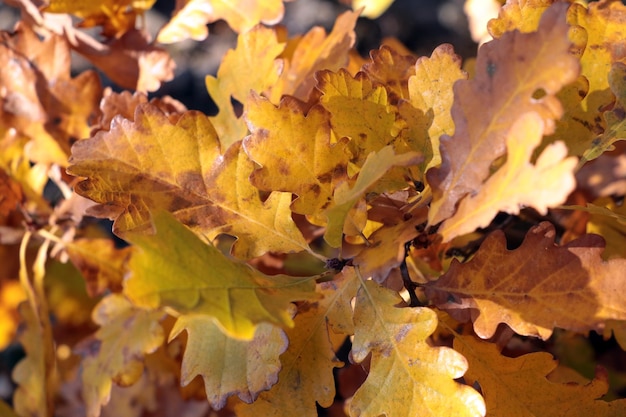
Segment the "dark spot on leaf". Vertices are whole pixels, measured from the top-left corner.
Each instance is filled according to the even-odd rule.
[[[495,74],[497,67],[495,63],[491,61],[488,61],[487,63],[486,70],[489,77],[493,77]]]
[[[309,188],[316,196],[320,194],[321,190],[321,187],[317,184],[312,184]]]

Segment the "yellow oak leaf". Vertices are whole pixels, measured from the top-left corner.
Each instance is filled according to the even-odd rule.
[[[452,107],[452,116],[455,126],[454,136],[443,136],[440,141],[441,166],[432,168],[427,172],[427,179],[434,193],[428,220],[431,225],[439,223],[452,215],[458,202],[473,191],[489,176],[491,164],[505,153],[507,133],[521,114],[531,111],[538,112],[545,124],[547,134],[554,130],[554,121],[562,115],[562,106],[554,95],[565,85],[575,80],[579,72],[579,61],[569,53],[571,43],[568,37],[569,27],[564,17],[569,5],[560,3],[552,6],[544,13],[537,32],[526,34],[515,31],[506,33],[500,38],[484,44],[478,51],[475,77],[469,80],[459,80],[454,86],[454,103]],[[540,98],[532,98],[538,91],[545,95]],[[529,66],[542,70],[528,71]]]
[[[355,41],[354,29],[359,13],[348,11],[338,16],[331,32],[326,36],[325,30],[320,27],[315,27],[299,39],[288,57],[284,56],[284,68],[278,80],[272,88],[270,98],[272,103],[277,104],[284,95],[290,95],[307,102],[309,97],[315,85],[315,79],[314,75],[317,71],[324,70],[336,71],[346,66],[349,60],[349,53]]]
[[[248,132],[245,120],[237,115],[231,103],[232,98],[245,105],[251,90],[261,93],[273,85],[277,80],[282,67],[282,61],[277,59],[284,49],[286,44],[278,42],[275,30],[261,26],[257,26],[251,30],[239,35],[236,48],[227,52],[223,58],[217,73],[217,77],[207,76],[206,81],[207,90],[219,109],[219,113],[214,117],[210,118],[217,132],[223,147],[227,148],[234,142],[242,139]]]
[[[274,192],[263,202],[248,178],[255,166],[241,151],[238,143],[230,147],[226,155],[221,155],[221,147],[214,129],[206,115],[192,111],[168,116],[152,104],[138,105],[133,122],[119,116],[114,119],[109,132],[101,131],[92,138],[77,142],[72,151],[70,173],[88,178],[75,186],[78,193],[99,203],[92,211],[96,216],[114,218],[113,231],[122,236],[128,231],[149,229],[151,214],[158,209],[171,211],[180,221],[212,239],[223,232],[239,237],[232,249],[234,255],[244,258],[259,256],[274,249],[283,252],[309,250],[308,246],[292,219],[289,207],[292,196],[288,193]]]
[[[364,199],[368,189],[377,181],[390,169],[395,166],[401,166],[414,165],[421,160],[421,155],[413,152],[396,155],[391,146],[386,146],[379,151],[370,153],[364,163],[352,188],[347,182],[341,183],[334,192],[334,205],[326,211],[328,222],[324,236],[327,243],[333,247],[340,247],[342,240],[342,234],[349,210],[356,204],[358,199]]]
[[[102,406],[109,402],[113,383],[123,386],[133,385],[141,376],[144,368],[143,359],[144,355],[154,352],[163,343],[164,335],[159,320],[163,316],[163,312],[147,310],[135,307],[121,294],[111,294],[103,299],[94,309],[92,315],[93,321],[101,327],[93,337],[82,342],[77,351],[84,357],[81,363],[82,393],[86,408],[86,416],[91,417],[98,417]]]
[[[293,203],[292,208],[294,212],[311,215],[323,210],[332,204],[332,194],[337,182],[346,180],[347,166],[350,158],[345,139],[331,145],[330,116],[321,106],[313,106],[306,115],[296,102],[286,97],[277,108],[266,99],[256,95],[251,95],[245,117],[251,134],[243,141],[246,154],[262,167],[252,172],[251,181],[257,188],[267,191],[276,190],[297,194],[298,198]]]
[[[282,20],[284,12],[283,2],[292,0],[178,0],[176,4],[176,8],[171,19],[159,32],[156,40],[161,43],[170,43],[179,42],[189,38],[199,41],[204,40],[208,35],[207,24],[222,19],[226,21],[233,30],[239,33],[244,33],[260,23],[271,25],[277,24]]]
[[[74,15],[83,19],[81,25],[85,27],[91,27],[101,25],[103,26],[103,34],[108,37],[119,37],[129,30],[135,28],[135,21],[137,16],[142,14],[153,6],[156,0],[49,0],[48,4],[43,11],[50,13],[69,13]]]
[[[398,133],[398,129],[394,129],[396,118],[396,109],[388,103],[386,88],[374,84],[365,73],[361,72],[353,78],[346,70],[342,69],[335,73],[328,71],[323,71],[317,74],[318,83],[317,88],[323,93],[319,103],[330,113],[331,128],[336,137],[341,138],[346,137],[350,139],[348,145],[353,155],[353,162],[361,167],[371,152],[376,152],[388,145],[393,145]]]
[[[399,99],[407,99],[409,95],[408,83],[410,78],[415,75],[415,65],[416,57],[409,55],[405,55],[393,48],[387,45],[382,45],[379,49],[370,51],[370,62],[365,63],[362,67],[362,71],[366,73],[373,82],[381,84],[385,86],[389,94],[390,103],[397,104]]]
[[[533,32],[537,30],[542,15],[551,5],[555,3],[555,0],[509,0],[501,7],[497,18],[492,19],[488,22],[487,27],[490,34],[494,38],[500,38],[504,33],[515,30],[525,33]]]
[[[284,275],[268,276],[246,264],[227,257],[211,244],[202,240],[167,212],[159,212],[154,215],[155,236],[129,232],[128,240],[139,248],[129,262],[130,276],[124,281],[124,292],[135,304],[149,308],[167,307],[179,314],[197,313],[211,316],[230,337],[251,340],[259,323],[266,322],[285,327],[293,327],[293,322],[289,309],[292,301],[315,298],[314,281],[310,278],[295,278]]]
[[[266,391],[277,382],[280,367],[279,355],[286,350],[288,343],[285,333],[281,329],[266,323],[261,323],[257,328],[253,339],[248,341],[231,338],[221,331],[210,316],[197,314],[187,314],[178,318],[168,339],[172,340],[185,330],[188,335],[181,370],[181,385],[188,385],[197,375],[201,375],[204,381],[207,399],[212,408],[217,410],[224,407],[229,396],[237,394],[240,399],[247,403],[253,402],[261,391]]]
[[[488,235],[478,251],[470,261],[462,264],[454,259],[448,271],[437,280],[427,284],[426,295],[438,306],[455,315],[470,314],[477,335],[485,339],[492,337],[499,323],[507,323],[517,334],[537,336],[545,340],[550,337],[555,327],[581,332],[592,330],[601,331],[607,319],[626,320],[626,294],[622,277],[626,266],[626,259],[614,259],[606,263],[601,256],[604,245],[603,239],[596,235],[586,235],[563,246],[555,246],[555,229],[549,222],[543,222],[530,230],[519,248],[512,251],[507,250],[503,231],[496,231]]]
[[[481,396],[470,387],[454,381],[463,376],[467,369],[467,361],[458,353],[447,347],[432,347],[428,340],[436,329],[438,320],[435,312],[428,308],[396,307],[403,299],[395,292],[381,287],[372,281],[365,281],[358,292],[354,314],[355,330],[351,357],[357,362],[363,362],[368,355],[372,354],[369,374],[365,382],[356,392],[350,403],[350,414],[364,417],[385,415],[390,416],[481,416],[485,416],[485,405]]]
[[[470,195],[461,200],[454,215],[444,221],[438,229],[444,241],[449,241],[458,236],[488,226],[499,212],[505,212],[517,215],[522,207],[532,207],[543,215],[547,214],[548,208],[554,207],[564,202],[576,185],[574,170],[578,162],[576,157],[567,157],[567,147],[561,142],[553,143],[543,151],[534,164],[530,162],[534,148],[540,144],[544,129],[544,123],[538,114],[531,112],[523,115],[514,123],[506,138],[507,150],[507,161],[490,177]]]
[[[430,124],[428,131],[431,158],[427,159],[427,168],[437,166],[442,162],[439,149],[439,140],[442,135],[453,136],[455,128],[450,112],[453,104],[453,85],[457,80],[467,79],[467,73],[461,69],[461,58],[455,54],[451,45],[443,44],[435,49],[430,57],[420,57],[415,64],[415,74],[408,81],[409,103],[414,107],[430,117]],[[405,110],[401,104],[399,113],[404,114]]]
[[[280,358],[282,368],[278,376],[278,383],[268,391],[261,393],[253,404],[236,403],[235,410],[237,416],[246,417],[266,416],[270,417],[289,416],[317,417],[316,401],[321,407],[329,407],[333,402],[335,394],[335,383],[333,375],[333,368],[339,367],[343,364],[336,359],[329,335],[329,326],[336,332],[352,331],[350,300],[355,296],[358,281],[354,273],[346,273],[332,281],[317,285],[323,297],[319,302],[302,304],[294,320],[295,327],[286,331],[290,345]]]
[[[537,416],[554,417],[567,416],[578,417],[597,416],[602,417],[606,416],[617,417],[626,414],[626,400],[607,402],[600,399],[608,390],[608,377],[605,370],[598,368],[595,378],[587,384],[551,382],[546,376],[556,369],[557,363],[548,352],[529,353],[515,358],[503,356],[496,345],[479,340],[471,336],[456,336],[453,347],[469,361],[469,368],[464,377],[467,383],[479,385],[484,396],[488,415],[495,417],[532,417]]]
[[[353,10],[359,10],[363,8],[361,15],[368,18],[372,19],[376,19],[386,11],[393,2],[395,0],[352,0],[352,6]]]

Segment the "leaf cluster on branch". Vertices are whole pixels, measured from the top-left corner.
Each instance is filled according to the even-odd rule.
[[[2,416],[316,416],[320,412],[332,416],[626,416],[625,371],[592,351],[601,344],[617,364],[626,357],[626,147],[626,7],[619,1],[508,0],[486,27],[491,39],[480,46],[474,59],[462,61],[449,43],[437,47],[430,56],[416,57],[393,40],[363,58],[354,51],[356,22],[361,13],[375,19],[391,2],[356,0],[328,33],[318,26],[303,34],[288,34],[282,25],[283,0],[179,0],[172,16],[153,41],[142,27],[142,15],[153,6],[154,0],[9,0],[23,16],[13,30],[0,33],[0,350],[20,344],[25,355],[11,371],[16,388],[8,402],[0,401]],[[238,33],[237,45],[224,56],[217,74],[206,76],[206,90],[220,110],[212,116],[188,109],[174,97],[147,98],[174,75],[174,64],[164,44],[207,38],[207,23],[222,19]],[[70,74],[72,52],[83,56],[125,91],[103,88],[96,70]],[[82,29],[100,26],[99,36]],[[97,219],[111,219],[109,231]]]

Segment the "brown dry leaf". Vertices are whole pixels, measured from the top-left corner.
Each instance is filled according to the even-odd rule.
[[[278,80],[272,88],[270,99],[272,103],[277,104],[284,95],[290,95],[307,102],[315,84],[314,74],[318,71],[323,70],[337,71],[348,63],[350,51],[355,41],[354,27],[359,13],[347,11],[338,17],[330,34],[326,35],[324,30],[320,27],[315,27],[299,39],[297,43],[290,52],[290,57],[284,57],[284,68]]]
[[[389,94],[389,100],[392,104],[397,105],[399,99],[407,99],[409,96],[409,90],[407,86],[410,78],[415,75],[415,67],[416,57],[411,55],[405,55],[387,45],[383,45],[379,49],[370,51],[370,61],[363,65],[362,71],[366,73],[373,82],[384,85]]]
[[[278,376],[278,383],[268,391],[261,393],[255,402],[248,405],[239,403],[234,407],[238,416],[247,417],[265,416],[270,417],[289,416],[318,417],[316,403],[323,407],[328,407],[332,404],[335,394],[335,385],[332,368],[339,367],[343,364],[336,359],[329,336],[329,326],[336,332],[352,332],[352,326],[350,301],[355,295],[358,282],[354,273],[347,273],[338,276],[336,280],[318,285],[318,289],[324,296],[320,301],[313,303],[302,303],[295,318],[295,327],[286,331],[290,345],[280,358],[282,368]]]
[[[106,45],[100,45],[100,49],[96,49],[88,44],[81,44],[74,46],[75,50],[89,60],[106,74],[115,83],[124,88],[141,92],[149,92],[156,91],[162,83],[173,79],[175,64],[168,52],[153,45],[149,40],[149,35],[142,31],[134,29],[127,32],[121,37]]]
[[[156,210],[163,209],[173,213],[181,221],[211,239],[224,232],[239,238],[232,249],[234,255],[247,259],[258,256],[268,251],[276,250],[282,252],[311,250],[292,220],[290,211],[291,193],[272,192],[265,201],[261,200],[258,190],[250,184],[249,177],[255,166],[240,149],[239,143],[232,146],[223,156],[216,133],[207,116],[193,110],[168,117],[153,104],[144,104],[137,107],[134,122],[120,117],[114,118],[110,132],[100,132],[91,139],[79,142],[74,146],[69,173],[88,178],[76,185],[76,192],[101,204],[90,211],[100,217],[115,219],[114,232],[120,234],[132,229],[150,229],[151,214]]]
[[[546,125],[546,133],[554,130],[554,121],[562,115],[562,106],[554,95],[565,85],[575,80],[579,72],[579,61],[569,53],[571,43],[568,37],[569,27],[564,19],[569,4],[560,3],[554,5],[544,13],[538,31],[528,34],[517,32],[508,32],[499,39],[485,44],[479,49],[476,64],[476,76],[470,80],[460,80],[454,86],[454,104],[452,108],[452,117],[455,124],[454,136],[444,136],[441,140],[442,165],[427,171],[427,178],[433,191],[433,200],[429,214],[429,224],[436,224],[452,215],[458,202],[481,185],[488,176],[491,163],[505,153],[505,139],[509,130],[520,115],[529,111],[537,111]],[[538,91],[546,94],[540,98],[532,98]],[[542,69],[540,71],[528,71],[529,66]]]
[[[404,245],[416,237],[419,233],[415,228],[426,221],[427,208],[423,208],[419,213],[412,213],[408,220],[404,221],[400,221],[396,224],[389,224],[385,227],[378,230],[368,237],[368,245],[361,250],[353,259],[353,264],[358,266],[363,276],[370,277],[378,283],[384,282],[387,278],[391,270],[399,266],[406,256]]]
[[[458,236],[488,226],[499,212],[518,214],[522,207],[532,207],[543,215],[547,214],[548,209],[564,203],[569,194],[576,186],[574,170],[578,161],[575,157],[567,158],[567,148],[563,142],[556,142],[545,148],[534,164],[530,162],[534,149],[540,144],[544,129],[544,123],[538,114],[530,112],[521,116],[513,125],[506,139],[507,151],[507,160],[494,174],[470,195],[461,200],[454,215],[444,221],[438,229],[445,243]]]
[[[595,379],[585,385],[574,383],[555,383],[545,377],[556,369],[557,363],[548,352],[531,353],[515,358],[504,357],[495,344],[484,342],[470,336],[457,336],[454,341],[454,348],[466,358],[470,366],[464,377],[468,384],[478,384],[484,396],[488,415],[492,417],[560,417],[565,416],[572,417],[605,416],[618,417],[626,414],[626,400],[607,402],[600,398],[608,391],[608,376],[604,368],[597,368]]]
[[[260,25],[243,34],[239,35],[236,48],[227,52],[222,60],[216,77],[206,76],[206,85],[208,91],[219,110],[218,114],[211,120],[221,140],[222,145],[225,149],[231,144],[244,138],[248,131],[244,118],[237,115],[231,103],[232,98],[240,103],[245,104],[252,89],[260,94],[275,84],[282,69],[282,61],[277,59],[284,49],[286,45],[278,41],[276,32],[272,29]]]
[[[305,115],[299,104],[291,98],[285,98],[278,107],[258,95],[253,95],[249,101],[245,117],[251,134],[244,139],[244,148],[252,160],[261,166],[251,176],[252,183],[261,190],[278,190],[293,193],[298,196],[291,207],[293,211],[302,214],[317,214],[332,204],[332,194],[336,184],[346,178],[347,166],[350,156],[345,140],[331,145],[330,116],[321,106],[315,106]]]
[[[428,340],[436,329],[438,320],[434,311],[428,308],[397,307],[403,301],[397,293],[381,287],[372,281],[364,281],[358,292],[354,314],[355,333],[351,355],[355,362],[362,362],[371,354],[370,372],[363,385],[359,388],[350,402],[350,415],[377,417],[381,415],[394,416],[468,416],[476,417],[485,415],[485,405],[480,394],[470,387],[454,381],[463,376],[467,369],[467,361],[460,354],[448,347],[432,347]]]
[[[98,114],[97,105],[101,95],[101,87],[97,74],[92,71],[83,72],[73,79],[70,75],[70,53],[69,44],[61,37],[53,34],[41,39],[30,27],[20,24],[11,36],[4,31],[1,35],[3,42],[0,51],[0,84],[2,88],[0,94],[5,102],[0,113],[0,117],[6,126],[10,126],[31,139],[31,143],[26,147],[26,153],[32,161],[47,163],[56,163],[63,166],[67,165],[67,156],[72,143],[89,135],[89,124]]]
[[[556,234],[553,225],[543,222],[529,231],[520,247],[512,251],[507,250],[503,231],[495,231],[487,237],[474,257],[468,262],[462,264],[454,259],[448,271],[437,280],[427,284],[426,293],[433,303],[453,314],[466,314],[469,310],[477,336],[486,339],[492,337],[499,323],[507,323],[517,334],[537,336],[545,340],[550,337],[555,327],[581,332],[592,330],[601,331],[608,319],[626,320],[626,293],[623,276],[626,269],[626,260],[618,258],[605,263],[601,256],[604,246],[603,238],[596,235],[586,235],[563,246],[557,246],[554,242]]]
[[[162,28],[157,36],[157,41],[161,43],[170,43],[179,42],[189,38],[199,41],[204,40],[208,35],[207,24],[222,19],[226,21],[232,29],[239,33],[244,33],[260,23],[271,25],[277,24],[282,20],[284,12],[283,2],[292,0],[176,0],[176,8],[170,21]]]
[[[210,316],[197,314],[190,314],[179,317],[169,336],[170,341],[186,330],[188,336],[181,369],[181,386],[188,385],[198,374],[203,378],[207,400],[213,409],[218,410],[225,406],[227,398],[236,394],[243,402],[252,403],[261,392],[270,389],[278,380],[277,375],[281,368],[279,357],[287,348],[288,341],[283,330],[269,323],[262,323],[257,327],[253,340],[243,340],[231,338],[222,331]]]
[[[103,35],[107,37],[114,37],[119,38],[125,33],[135,28],[136,17],[141,15],[152,7],[156,0],[48,0],[48,4],[43,10],[48,13],[69,13],[84,19],[79,25],[83,27],[103,26]]]
[[[91,417],[98,417],[102,406],[109,402],[113,383],[123,386],[129,386],[136,382],[142,375],[144,366],[143,359],[146,354],[154,352],[163,342],[164,337],[162,328],[159,321],[163,314],[159,311],[144,310],[133,306],[124,296],[117,294],[112,294],[104,298],[94,309],[92,315],[93,321],[101,327],[92,338],[85,340],[77,350],[83,356],[82,365],[82,393],[86,408],[86,416]]]
[[[82,274],[85,280],[87,292],[92,297],[103,295],[106,291],[117,292],[121,292],[122,286],[122,281],[126,272],[125,265],[132,253],[132,248],[129,247],[121,249],[115,248],[114,243],[111,239],[76,239],[65,246],[71,261]]]
[[[23,202],[24,197],[21,185],[10,177],[4,169],[0,168],[0,216],[8,216],[13,211],[17,209],[18,205]]]

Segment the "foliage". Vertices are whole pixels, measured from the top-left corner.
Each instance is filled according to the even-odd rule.
[[[331,416],[617,416],[626,415],[626,374],[613,364],[623,361],[626,347],[625,173],[626,80],[626,8],[620,1],[508,1],[487,27],[493,39],[479,47],[476,58],[463,63],[450,44],[437,47],[429,57],[419,57],[385,44],[364,59],[353,51],[358,13],[375,19],[390,1],[354,1],[355,10],[340,14],[329,34],[319,27],[291,37],[281,25],[283,1],[181,0],[154,43],[138,23],[154,1],[112,0],[38,3],[28,0],[11,0],[24,17],[11,32],[1,32],[0,64],[0,350],[21,344],[25,355],[11,372],[16,388],[9,404],[0,401],[0,414],[23,416],[180,415],[317,416],[319,408]],[[192,111],[171,97],[149,98],[145,95],[173,77],[173,62],[163,44],[207,38],[207,23],[223,19],[239,34],[236,47],[226,54],[216,75],[206,75],[206,89],[220,110],[215,116]],[[96,70],[70,75],[71,51],[82,55],[126,92],[103,89]],[[93,219],[111,219],[113,236]],[[598,344],[613,360],[592,356]],[[101,26],[100,38],[81,28]]]

